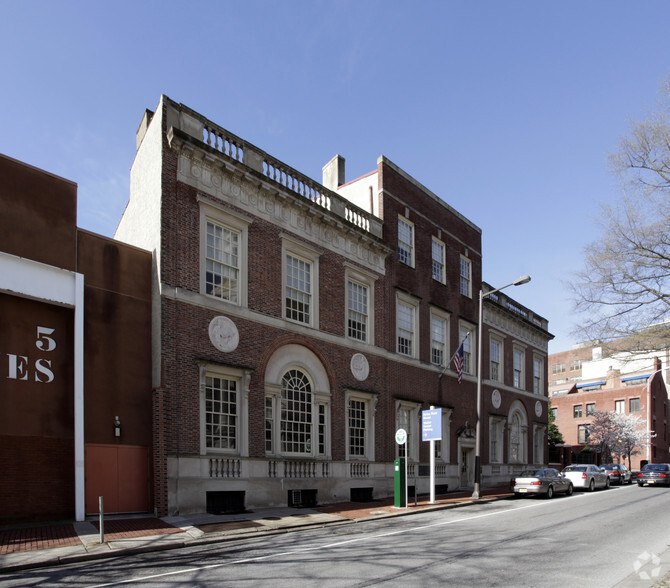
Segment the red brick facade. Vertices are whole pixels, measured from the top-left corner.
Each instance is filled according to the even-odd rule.
[[[476,419],[476,373],[473,364],[459,385],[453,367],[431,364],[431,312],[437,312],[447,320],[445,360],[456,350],[463,324],[476,332],[481,270],[481,231],[387,159],[381,157],[376,172],[370,175],[370,205],[378,214],[355,206],[336,191],[327,189],[185,107],[163,97],[155,114],[147,113],[138,134],[139,150],[132,173],[133,192],[116,237],[155,251],[154,318],[154,441],[155,503],[158,514],[204,511],[213,495],[243,493],[247,506],[287,504],[287,491],[317,491],[319,503],[347,499],[355,489],[368,488],[377,496],[390,494],[393,487],[393,461],[399,450],[393,438],[402,418],[409,418],[411,471],[421,492],[428,488],[422,465],[429,460],[429,445],[420,441],[420,411],[434,405],[444,409],[446,433],[437,481],[452,488],[471,483]],[[505,382],[490,382],[484,370],[482,427],[484,479],[494,484],[538,454],[533,445],[533,435],[546,437],[546,375],[539,393],[533,392],[533,353],[542,357],[546,368],[547,322],[529,311],[517,312],[503,299],[486,301],[487,313],[504,342]],[[204,289],[204,219],[231,227],[239,243],[237,301],[220,300]],[[291,402],[284,396],[282,378],[292,370],[305,374],[311,385],[311,414],[304,417],[308,432],[295,451],[284,450]],[[304,259],[310,271],[309,323],[285,319],[286,252]],[[487,428],[492,415],[505,422],[514,410],[524,414],[515,443],[523,443],[522,460],[489,464]],[[219,374],[234,387],[225,429],[232,436],[224,449],[207,446],[206,433],[223,427],[208,427],[211,376]],[[370,319],[366,341],[350,337],[347,328],[347,276],[359,280],[370,295],[366,311]],[[414,303],[413,352],[408,356],[398,353],[397,300],[405,297]],[[357,432],[366,438],[364,456],[351,456],[350,398],[365,410],[365,425]],[[414,262],[409,265],[398,260],[398,214],[413,225]],[[511,386],[513,345],[522,345],[527,357],[523,390]],[[445,283],[431,278],[433,235],[445,244]],[[471,292],[466,297],[459,292],[461,256],[472,261]],[[224,322],[236,344],[218,347],[211,330]],[[501,402],[496,408],[491,405],[492,388],[500,388]],[[501,454],[508,454],[506,430]]]

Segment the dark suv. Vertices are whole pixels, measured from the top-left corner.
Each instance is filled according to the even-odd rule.
[[[628,484],[632,482],[632,476],[630,471],[624,464],[609,464],[601,466],[601,471],[602,471],[608,474],[611,484]]]

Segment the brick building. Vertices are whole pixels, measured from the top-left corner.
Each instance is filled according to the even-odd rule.
[[[0,361],[0,498],[2,522],[74,518],[82,521],[86,513],[98,512],[98,497],[103,495],[106,512],[151,511],[151,383],[149,374],[151,325],[151,254],[76,227],[76,184],[0,154]]]
[[[588,428],[594,411],[620,412],[644,418],[644,427],[647,432],[655,434],[648,447],[640,448],[640,453],[631,457],[632,469],[638,469],[643,462],[661,463],[670,461],[670,441],[668,437],[668,397],[666,384],[669,373],[668,346],[659,339],[656,350],[631,350],[631,342],[623,339],[606,346],[600,343],[578,345],[569,350],[549,355],[549,363],[551,408],[566,445],[567,459],[573,462],[599,463],[608,457],[597,454],[588,442]]]
[[[406,447],[410,483],[420,492],[428,492],[428,444],[421,441],[421,411],[432,405],[442,409],[443,440],[436,444],[436,483],[442,487],[471,486],[474,479],[477,315],[481,275],[481,230],[384,156],[380,157],[375,171],[350,183],[344,181],[344,158],[336,157],[324,167],[322,185],[184,106],[163,96],[155,112],[146,111],[137,134],[137,154],[131,170],[131,196],[115,237],[154,252],[153,288],[154,488],[157,513],[217,512],[264,505],[320,503],[392,495],[394,460]],[[484,485],[503,481],[524,464],[546,462],[548,322],[501,293],[485,298],[483,363],[482,456]],[[464,373],[460,384],[449,359],[464,340]],[[399,427],[408,431],[407,445],[398,447],[393,436]]]

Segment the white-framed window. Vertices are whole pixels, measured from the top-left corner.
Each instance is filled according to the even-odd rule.
[[[347,391],[345,399],[347,408],[347,460],[359,460],[374,461],[374,438],[375,434],[374,421],[374,416],[377,400],[376,396],[357,391]]]
[[[522,347],[515,345],[513,351],[513,385],[515,388],[524,389],[525,351]]]
[[[494,381],[499,382],[503,382],[504,369],[503,366],[503,338],[490,332],[489,339],[489,345],[490,349],[489,360],[489,378]]]
[[[472,263],[470,259],[462,255],[460,257],[460,293],[465,296],[472,298]]]
[[[490,447],[489,451],[490,463],[503,463],[503,446],[504,438],[505,418],[497,416],[491,416],[489,419],[489,435]]]
[[[544,362],[543,358],[537,356],[533,356],[533,390],[534,394],[543,394],[544,390]]]
[[[249,220],[239,214],[199,198],[200,212],[200,292],[231,304],[246,306],[248,289],[248,232]]]
[[[312,385],[307,375],[301,369],[290,369],[284,374],[281,384],[280,445],[281,454],[308,455],[313,455],[314,421],[312,391]]]
[[[398,257],[400,262],[410,266],[414,268],[414,225],[407,219],[400,216],[398,218]]]
[[[374,289],[375,277],[357,268],[345,263],[346,303],[346,317],[345,332],[347,337],[361,342],[373,344],[374,340]]]
[[[533,424],[533,464],[544,464],[544,453],[546,428],[542,425]]]
[[[435,460],[443,463],[450,463],[451,458],[450,455],[450,441],[451,435],[450,430],[451,420],[453,409],[441,407],[442,417],[442,436],[441,440],[437,440],[434,442],[435,448]]]
[[[474,354],[475,344],[475,328],[462,322],[459,326],[459,343],[463,343],[463,372],[470,375],[474,375],[475,371],[475,358]]]
[[[407,438],[405,444],[401,445],[396,444],[396,457],[407,457],[407,461],[418,461],[419,449],[418,443],[419,443],[418,427],[421,405],[408,401],[400,400],[396,400],[396,430],[401,428],[405,430],[407,434]]]
[[[248,432],[246,428],[246,411],[248,391],[248,374],[243,370],[203,362],[200,366],[200,418],[201,440],[200,444],[201,454],[214,453],[225,453],[237,455],[246,455]]]
[[[417,341],[419,340],[418,325],[418,301],[415,299],[403,293],[397,292],[396,299],[396,337],[397,345],[396,349],[397,353],[411,357],[417,357],[418,350]]]
[[[330,432],[331,424],[331,397],[327,374],[320,360],[313,352],[301,345],[289,344],[281,347],[274,352],[268,361],[265,373],[265,451],[267,456],[280,456],[304,458],[330,458],[331,448]]]
[[[430,334],[431,340],[430,348],[431,352],[431,363],[440,366],[445,366],[445,362],[449,359],[447,355],[448,353],[447,336],[448,332],[449,318],[447,314],[434,308],[431,308],[431,330]]]
[[[432,239],[432,278],[438,282],[444,284],[446,280],[445,271],[445,244],[434,236]]]
[[[616,400],[614,404],[615,406],[614,412],[619,413],[625,413],[625,401],[623,400]]]
[[[509,434],[509,463],[526,463],[526,427],[523,421],[522,415],[518,412],[514,412],[510,421]]]
[[[282,234],[283,305],[284,319],[313,327],[318,326],[318,262],[321,252],[316,249]]]

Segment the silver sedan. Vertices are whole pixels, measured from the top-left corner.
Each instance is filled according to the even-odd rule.
[[[541,469],[532,469],[523,471],[513,481],[515,497],[529,494],[536,495],[546,495],[547,498],[552,498],[555,493],[564,493],[569,496],[573,493],[573,483],[561,473],[552,468],[543,468]]]
[[[578,464],[565,467],[562,472],[566,477],[572,481],[575,489],[586,489],[593,492],[596,488],[602,488],[606,489],[610,487],[610,482],[608,474],[603,472],[598,466],[590,464]]]

